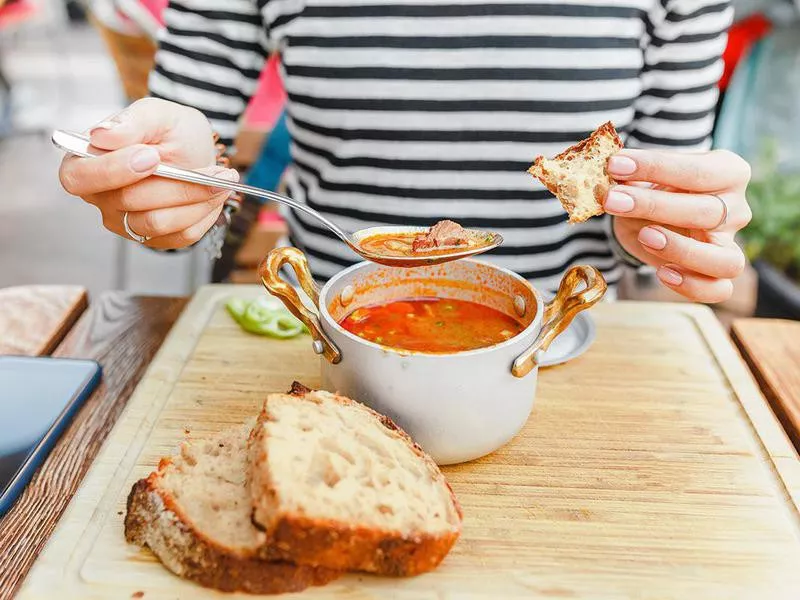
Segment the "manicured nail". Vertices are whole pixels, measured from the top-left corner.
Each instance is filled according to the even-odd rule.
[[[236,169],[225,169],[212,175],[216,177],[227,181],[236,182],[240,181],[240,175]],[[230,191],[226,188],[218,187],[213,187],[212,189],[213,193],[219,193],[225,191]]]
[[[632,197],[622,192],[614,190],[611,190],[608,194],[604,206],[606,211],[611,213],[622,214],[632,211],[634,207],[634,201]]]
[[[646,227],[640,230],[638,237],[639,242],[645,246],[657,250],[661,250],[665,248],[667,244],[667,237],[660,231],[652,227]]]
[[[634,160],[627,156],[615,155],[608,159],[608,170],[611,175],[625,176],[634,174],[637,169],[637,165]]]
[[[90,136],[100,131],[110,131],[116,127],[121,123],[115,119],[107,119],[95,125],[91,128],[89,132]]]
[[[657,275],[661,281],[670,286],[678,286],[682,284],[683,280],[683,276],[677,271],[667,266],[662,266],[657,271]]]
[[[146,172],[152,169],[159,163],[160,159],[159,153],[155,148],[149,147],[144,147],[133,154],[130,160],[130,166],[135,172],[140,173]]]
[[[95,125],[92,129],[92,131],[99,129],[103,129],[108,130],[112,129],[119,124],[117,121],[109,120],[105,120]]]

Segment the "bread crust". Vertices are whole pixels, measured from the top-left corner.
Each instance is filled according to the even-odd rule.
[[[412,537],[387,533],[367,527],[349,527],[337,521],[308,518],[298,514],[287,514],[277,520],[270,536],[272,550],[284,559],[303,564],[350,571],[362,571],[387,576],[413,576],[434,570],[445,558],[459,537],[459,532],[449,532],[440,536],[424,534]]]
[[[279,513],[276,488],[269,476],[265,423],[269,418],[267,401],[258,419],[251,437],[251,494],[254,504],[253,523],[265,531],[269,539],[268,549],[274,556],[300,564],[325,567],[336,570],[362,571],[391,576],[411,576],[434,570],[447,555],[459,537],[463,518],[463,511],[449,483],[443,478],[458,520],[455,528],[440,535],[422,534],[410,536],[369,527],[347,524],[336,520],[313,518],[295,512]],[[343,405],[357,405],[370,413],[386,427],[397,433],[428,468],[441,476],[438,466],[411,438],[388,417],[348,398],[333,393],[333,400]],[[302,398],[311,393],[307,387],[295,382],[289,395]]]
[[[582,140],[571,146],[556,156],[555,160],[569,159],[570,155],[581,154],[589,147],[595,144],[599,138],[607,137],[612,139],[617,146],[621,149],[623,145],[612,122],[608,121],[599,126],[596,130],[591,133],[589,137]]]
[[[250,551],[225,547],[210,539],[194,527],[170,494],[159,487],[159,478],[170,461],[166,458],[148,478],[137,481],[132,488],[127,500],[127,511],[125,521],[125,536],[127,541],[150,549],[171,572],[204,586],[227,592],[239,591],[256,594],[276,594],[300,591],[310,586],[322,585],[336,579],[340,573],[326,569],[268,560],[261,556],[257,548]]]
[[[569,215],[569,223],[577,223],[585,221],[592,217],[604,214],[603,202],[611,186],[617,183],[608,173],[606,164],[603,164],[603,175],[590,182],[593,200],[589,202],[580,202],[579,197],[579,189],[576,183],[571,181],[560,181],[546,165],[550,162],[560,162],[576,160],[589,161],[588,153],[604,139],[608,140],[615,151],[623,148],[623,144],[612,122],[608,121],[600,126],[585,139],[567,148],[552,159],[548,159],[541,155],[536,158],[527,172],[539,180],[560,202]]]

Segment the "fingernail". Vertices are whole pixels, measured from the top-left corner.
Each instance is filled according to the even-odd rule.
[[[661,250],[665,248],[667,244],[667,237],[660,231],[652,227],[646,227],[640,230],[638,237],[639,242],[648,247],[657,250]]]
[[[631,175],[637,171],[637,165],[634,160],[627,156],[615,155],[608,159],[608,170],[611,175],[615,175],[624,176]]]
[[[234,182],[238,182],[240,179],[240,175],[236,169],[225,169],[220,172],[213,175],[216,177],[228,181]],[[212,189],[214,193],[220,193],[218,192],[228,191],[226,188],[214,187]]]
[[[160,162],[160,157],[157,150],[151,147],[145,147],[134,153],[130,160],[130,166],[135,172],[140,173],[147,172],[156,166]]]
[[[117,126],[119,123],[114,121],[106,120],[108,121],[103,121],[97,124],[90,129],[90,134],[94,134],[96,132],[100,130],[110,130]]]
[[[109,131],[119,126],[121,123],[120,115],[115,115],[115,116],[108,118],[93,126],[89,131],[90,136],[100,131]]]
[[[612,213],[623,214],[632,211],[634,207],[634,201],[632,197],[620,191],[611,190],[608,194],[604,206],[605,210]]]
[[[657,270],[657,275],[661,281],[670,286],[678,286],[682,284],[683,280],[683,276],[678,271],[666,266],[662,266]]]

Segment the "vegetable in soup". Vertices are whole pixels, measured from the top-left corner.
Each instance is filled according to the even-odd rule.
[[[495,309],[476,303],[457,299],[415,298],[378,305],[358,308],[343,319],[339,324],[346,330],[367,340],[387,347],[427,353],[453,353],[491,346],[516,336],[524,329],[523,325],[513,318]]]

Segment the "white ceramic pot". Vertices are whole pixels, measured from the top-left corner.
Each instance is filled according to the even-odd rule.
[[[276,296],[311,329],[315,351],[323,356],[323,379],[325,388],[355,399],[392,418],[441,465],[470,461],[492,452],[513,438],[526,422],[535,400],[539,357],[577,314],[600,300],[607,288],[602,276],[594,267],[578,266],[566,273],[556,298],[546,306],[537,291],[523,278],[505,269],[473,259],[415,268],[392,268],[364,261],[335,275],[320,291],[314,283],[304,256],[297,248],[281,248],[271,251],[261,268],[262,281],[269,292]],[[416,297],[456,298],[484,304],[519,319],[526,329],[513,338],[489,347],[449,354],[431,354],[384,347],[356,336],[338,325],[348,314],[359,307]],[[302,303],[295,289],[280,277],[280,269],[290,264],[310,302]]]

